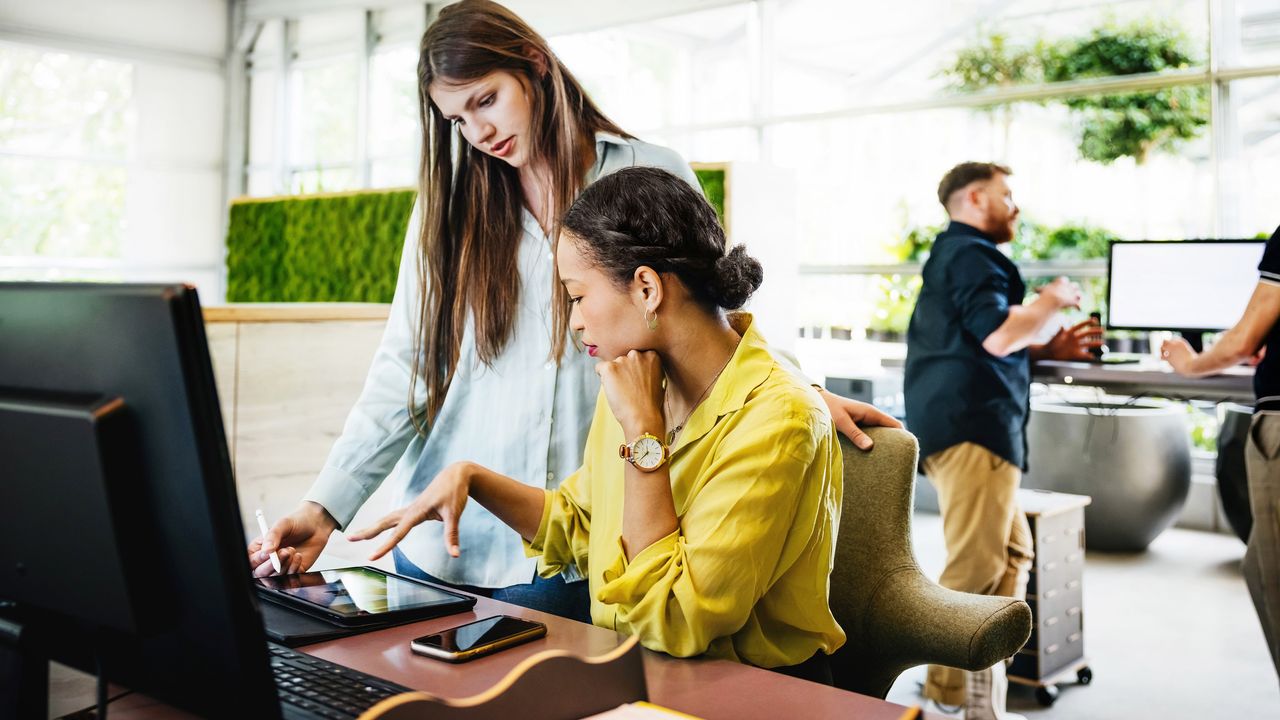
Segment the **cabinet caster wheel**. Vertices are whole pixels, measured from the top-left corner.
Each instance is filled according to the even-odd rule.
[[[1044,707],[1051,707],[1054,703],[1059,695],[1059,691],[1057,687],[1053,685],[1048,685],[1037,688],[1035,694],[1037,702]]]
[[[1091,683],[1093,678],[1093,674],[1091,669],[1087,667],[1080,669],[1077,673],[1077,678],[1080,685],[1087,685]]]

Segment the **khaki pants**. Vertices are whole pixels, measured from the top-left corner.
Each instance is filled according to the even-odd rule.
[[[948,556],[939,584],[949,589],[980,594],[1024,598],[1033,554],[1033,545],[1028,522],[1015,501],[1021,478],[1020,469],[980,445],[965,442],[929,456],[923,462],[924,472],[937,490]],[[965,672],[957,669],[930,665],[924,691],[925,697],[950,705],[962,705],[965,699]]]
[[[1251,423],[1246,459],[1249,495],[1253,522],[1244,561],[1245,580],[1255,605],[1267,645],[1278,674],[1280,674],[1280,412],[1263,411],[1256,414]]]

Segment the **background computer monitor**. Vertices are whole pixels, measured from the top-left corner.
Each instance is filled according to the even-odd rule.
[[[1113,329],[1178,331],[1197,337],[1199,333],[1226,330],[1239,320],[1258,279],[1258,266],[1265,242],[1252,240],[1186,240],[1182,241],[1116,241],[1110,245],[1108,280],[1108,327]]]
[[[161,699],[204,716],[269,717],[279,712],[264,634],[250,580],[250,570],[199,304],[194,289],[181,286],[72,285],[0,283],[0,414],[12,423],[62,417],[25,433],[0,433],[0,469],[5,493],[0,504],[0,534],[5,562],[0,569],[0,600],[10,603],[2,612],[35,629],[36,649],[59,661]],[[91,457],[91,443],[119,451],[93,472],[66,456]],[[142,568],[135,547],[103,547],[108,543],[143,544]],[[26,465],[6,464],[5,458],[26,456]],[[101,418],[96,425],[84,419],[85,413]]]

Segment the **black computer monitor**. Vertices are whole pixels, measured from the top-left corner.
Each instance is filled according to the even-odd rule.
[[[0,283],[0,602],[0,615],[26,629],[28,649],[205,716],[279,717],[276,691],[250,573],[234,484],[197,295],[193,288],[177,285],[136,285]]]
[[[1232,326],[1240,319],[1258,279],[1257,268],[1266,242],[1258,240],[1183,240],[1179,241],[1114,241],[1110,247],[1108,269],[1108,327],[1114,329],[1150,331],[1161,330],[1181,332],[1197,348],[1203,333],[1222,331]]]

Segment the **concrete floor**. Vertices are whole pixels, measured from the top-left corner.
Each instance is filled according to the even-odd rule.
[[[1095,677],[1089,686],[1063,685],[1057,702],[1049,709],[1037,704],[1032,687],[1013,686],[1008,709],[1035,719],[1131,720],[1135,718],[1202,719],[1231,718],[1280,718],[1280,689],[1240,567],[1245,547],[1234,536],[1190,530],[1170,529],[1156,539],[1145,554],[1087,553],[1084,585],[1085,650]],[[946,559],[939,515],[923,512],[915,514],[913,533],[918,560],[927,573],[936,579]],[[919,685],[925,676],[923,667],[905,672],[891,690],[888,699],[905,704],[920,704]]]

